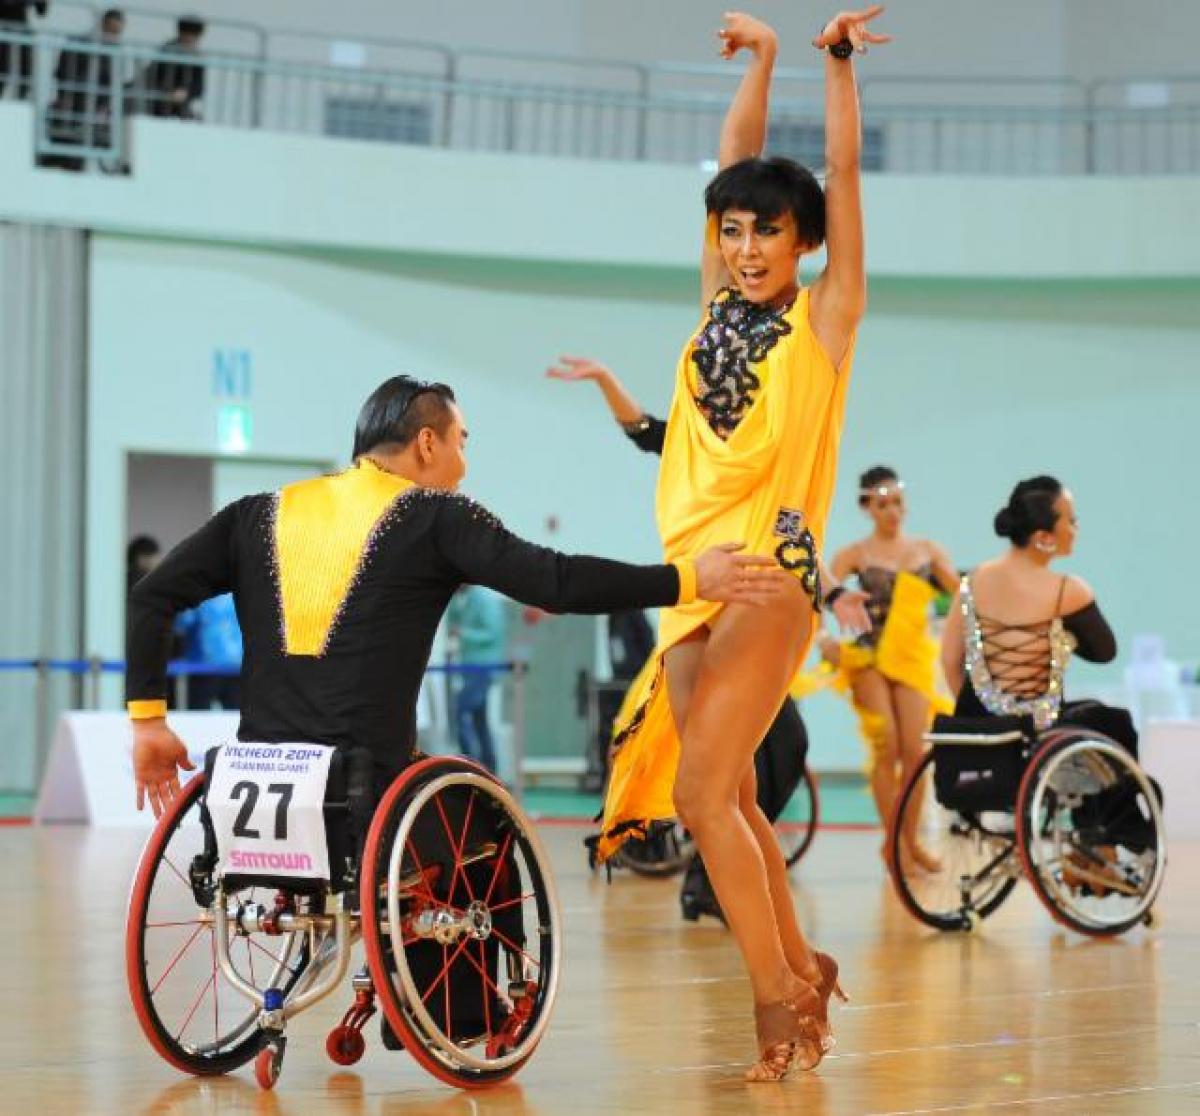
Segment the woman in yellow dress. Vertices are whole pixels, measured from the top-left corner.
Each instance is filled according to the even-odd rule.
[[[938,647],[929,630],[931,607],[938,590],[954,593],[959,576],[944,548],[934,541],[907,536],[903,529],[907,511],[903,482],[894,469],[878,465],[860,476],[859,505],[873,522],[872,534],[839,551],[832,561],[832,573],[839,583],[852,576],[867,595],[872,627],[852,641],[840,642],[825,634],[820,643],[823,658],[835,668],[837,680],[849,688],[868,752],[870,784],[881,822],[888,826],[899,789],[925,753],[923,736],[939,698],[934,681]],[[914,810],[903,840],[906,852],[918,866],[933,872],[941,868],[938,860],[917,841],[918,814]]]
[[[772,555],[795,579],[772,607],[680,607],[663,611],[655,668],[618,738],[599,851],[603,857],[652,819],[676,816],[692,831],[749,972],[759,1053],[749,1079],[779,1081],[794,1066],[813,1069],[830,1046],[828,1000],[839,988],[836,961],[811,949],[798,924],[783,858],[772,826],[756,805],[753,756],[809,647],[822,603],[830,605],[842,623],[867,626],[860,595],[835,591],[838,600],[823,601],[819,555],[833,490],[855,335],[866,301],[860,174],[861,129],[852,55],[887,39],[867,29],[882,7],[836,15],[812,44],[825,53],[826,180],[824,190],[811,173],[788,159],[762,157],[777,39],[770,27],[741,13],[729,13],[719,34],[726,59],[744,50],[751,58],[720,131],[719,172],[706,189],[707,228],[701,266],[703,321],[685,346],[677,369],[657,492],[657,516],[666,556],[693,552],[710,542],[743,543],[752,554]],[[825,243],[827,266],[809,288],[798,284],[798,263]]]

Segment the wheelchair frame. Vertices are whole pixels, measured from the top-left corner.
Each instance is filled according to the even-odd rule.
[[[1057,921],[1080,933],[1102,937],[1120,934],[1139,924],[1153,925],[1153,905],[1161,887],[1166,861],[1161,803],[1153,785],[1126,748],[1091,729],[1065,725],[1034,734],[1016,729],[998,732],[930,732],[924,737],[932,746],[901,789],[887,833],[887,866],[901,901],[915,918],[942,931],[971,931],[1003,904],[1022,877],[1028,879],[1039,899]],[[927,792],[927,775],[935,771],[938,745],[1009,746],[1021,744],[1023,768],[1013,802],[1003,810],[987,806],[975,810],[945,806]],[[1119,785],[1129,778],[1144,825],[1153,829],[1152,839],[1138,856],[1129,849],[1121,860],[1122,843],[1098,838],[1083,842],[1078,835],[1096,829],[1072,824],[1084,801]],[[941,811],[956,865],[942,865],[948,879],[939,885],[935,873],[926,873],[910,863],[902,848],[905,817],[912,808]],[[927,883],[957,892],[957,901],[938,906],[922,900]],[[1046,856],[1042,845],[1049,840],[1056,855]]]
[[[513,1076],[531,1057],[547,1028],[556,998],[561,964],[561,915],[547,856],[533,827],[509,793],[484,769],[456,757],[435,757],[412,764],[397,777],[379,801],[347,887],[337,892],[329,882],[297,881],[296,887],[238,872],[229,890],[197,853],[182,871],[171,848],[206,837],[201,806],[205,786],[203,773],[194,776],[159,820],[145,846],[132,887],[126,929],[126,973],[132,1001],[143,1031],[158,1054],[181,1071],[199,1075],[224,1074],[254,1060],[257,1083],[271,1089],[281,1073],[288,1021],[334,992],[348,974],[354,943],[363,938],[367,964],[353,979],[354,1003],[325,1043],[328,1056],[341,1066],[355,1063],[366,1049],[361,1029],[376,1012],[377,995],[392,1036],[427,1071],[449,1084],[469,1088],[496,1084]],[[197,970],[196,982],[207,976],[178,1030],[172,1024],[183,1011],[160,991],[177,970]],[[176,934],[192,932],[160,972],[152,970],[151,933]],[[212,1041],[183,1041],[211,988]],[[220,982],[246,1004],[222,1034]],[[467,1021],[452,1018],[452,998],[473,997]],[[277,891],[270,906],[255,898],[261,887]],[[482,1032],[459,1033],[478,1017],[486,1021]],[[439,974],[422,989],[430,957]],[[494,839],[471,838],[482,827],[495,829]],[[207,933],[210,959],[194,945]],[[269,957],[263,972],[255,972],[255,959]],[[181,904],[193,917],[174,918]],[[486,892],[470,881],[488,879]],[[445,1015],[436,1019],[431,998]]]

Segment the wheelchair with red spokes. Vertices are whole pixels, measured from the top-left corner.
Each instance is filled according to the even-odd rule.
[[[126,969],[131,998],[143,1031],[158,1054],[184,1073],[224,1074],[253,1061],[259,1085],[271,1089],[281,1072],[289,1019],[345,985],[354,945],[361,937],[366,962],[349,983],[354,1001],[326,1042],[327,1055],[340,1066],[356,1063],[365,1050],[363,1026],[382,1007],[384,1045],[405,1050],[426,1070],[451,1085],[476,1088],[505,1081],[528,1061],[545,1033],[556,997],[561,965],[561,918],[547,856],[530,821],[504,787],[482,768],[455,757],[424,758],[404,770],[379,798],[368,756],[300,745],[229,745],[210,753],[205,772],[192,779],[159,820],[146,845],[132,886],[126,932]]]
[[[1003,904],[1022,877],[1027,880],[1055,920],[1079,932],[1099,937],[1121,934],[1140,923],[1150,925],[1166,866],[1161,794],[1128,750],[1112,739],[1087,728],[1065,724],[1037,733],[1028,718],[938,718],[926,739],[932,746],[901,790],[887,836],[889,868],[897,893],[910,913],[928,925],[944,931],[971,930]],[[939,871],[928,871],[912,861],[905,849],[904,835],[914,833],[941,864]],[[928,802],[931,777],[934,795]]]

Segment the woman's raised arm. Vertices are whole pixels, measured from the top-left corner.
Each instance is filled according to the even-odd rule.
[[[854,51],[864,52],[868,44],[890,42],[890,37],[873,33],[865,25],[884,11],[882,4],[861,10],[840,12],[812,43],[827,52],[825,64],[826,224],[827,268],[812,287],[811,318],[814,331],[835,366],[842,362],[852,335],[866,308],[866,287],[860,169],[862,139],[858,94],[852,61]]]

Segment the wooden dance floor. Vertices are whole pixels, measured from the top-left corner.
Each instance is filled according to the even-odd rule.
[[[491,1092],[462,1094],[436,1083],[403,1055],[383,1051],[373,1019],[366,1058],[349,1072],[331,1064],[324,1053],[324,1035],[352,998],[348,990],[294,1021],[282,1077],[274,1093],[260,1093],[248,1068],[227,1079],[187,1080],[156,1057],[143,1039],[126,999],[122,947],[124,903],[140,839],[135,833],[71,829],[0,828],[0,850],[8,943],[0,958],[0,1113],[111,1113],[123,1116],[246,1113],[364,1116],[503,1114],[806,1114],[964,1113],[1111,1114],[1200,1114],[1200,845],[1174,847],[1156,928],[1113,941],[1091,941],[1056,927],[1026,885],[974,936],[940,936],[915,924],[890,893],[878,857],[879,834],[823,831],[796,875],[796,901],[817,942],[839,958],[853,1002],[833,1017],[840,1043],[818,1072],[775,1086],[745,1086],[740,1075],[753,1050],[748,994],[731,939],[717,924],[685,925],[678,916],[677,884],[619,876],[611,887],[587,873],[577,826],[545,829],[557,866],[567,929],[564,987],[547,1040],[514,1083]]]

